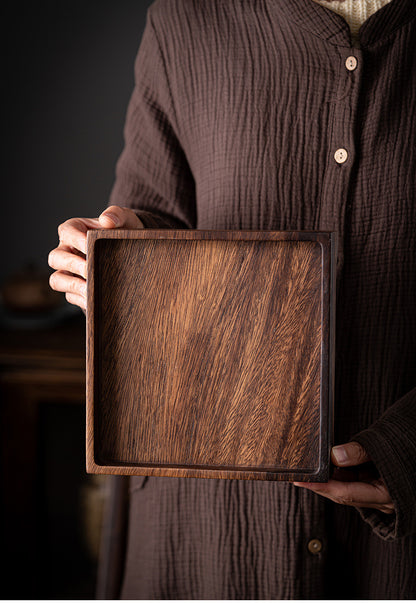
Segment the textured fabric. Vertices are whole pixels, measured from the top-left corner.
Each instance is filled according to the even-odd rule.
[[[394,0],[370,17],[360,29],[360,49],[351,47],[349,26],[342,17],[310,0],[160,0],[151,7],[136,64],[136,84],[128,110],[124,150],[118,162],[116,179],[110,202],[134,208],[147,227],[221,229],[330,230],[338,232],[335,411],[335,444],[358,439],[369,451],[395,502],[394,515],[338,505],[290,484],[220,480],[158,478],[131,479],[128,541],[122,598],[244,599],[339,598],[407,599],[416,597],[415,571],[416,347],[416,254],[415,243],[416,141],[415,0]],[[320,554],[311,554],[306,544],[315,537],[324,543]],[[338,147],[347,150],[347,160],[340,165],[333,157]],[[358,68],[349,72],[344,61],[353,54]]]
[[[379,10],[391,0],[314,0],[322,6],[334,11],[345,19],[350,27],[353,44],[359,47],[359,38],[358,33],[361,26],[372,14]]]

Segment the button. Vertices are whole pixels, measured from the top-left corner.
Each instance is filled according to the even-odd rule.
[[[356,57],[354,56],[350,56],[346,59],[345,63],[347,70],[352,71],[353,71],[357,68],[358,62]]]
[[[308,542],[308,548],[309,552],[315,555],[319,554],[321,551],[323,546],[321,540],[317,539],[313,539]]]
[[[339,164],[343,164],[347,160],[348,156],[347,150],[343,148],[338,148],[334,154],[334,157],[335,161]]]

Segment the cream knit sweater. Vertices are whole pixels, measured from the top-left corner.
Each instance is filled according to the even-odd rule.
[[[358,31],[363,23],[374,13],[392,0],[314,0],[319,4],[341,15],[347,22],[350,28],[353,44],[357,47],[359,44]]]

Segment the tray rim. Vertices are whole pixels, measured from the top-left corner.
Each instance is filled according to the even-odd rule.
[[[335,295],[337,244],[337,232],[322,230],[318,231],[304,230],[283,231],[267,230],[216,230],[194,229],[141,229],[137,230],[117,229],[87,231],[87,262],[88,278],[87,282],[86,341],[86,473],[115,475],[138,476],[186,477],[280,481],[326,482],[329,478],[330,454],[333,438],[334,382],[335,356]],[[321,297],[322,301],[321,322],[323,329],[321,351],[320,437],[319,464],[316,470],[307,471],[239,469],[227,469],[223,467],[171,466],[151,466],[144,464],[120,463],[114,464],[100,464],[95,458],[95,446],[94,442],[95,428],[94,401],[95,385],[94,365],[95,357],[95,322],[94,318],[95,296],[95,272],[94,265],[96,244],[100,241],[109,239],[128,240],[210,240],[228,241],[317,242],[321,247],[322,252],[321,285]],[[325,317],[325,307],[329,307],[329,313]]]

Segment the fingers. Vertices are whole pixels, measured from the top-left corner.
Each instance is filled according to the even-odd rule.
[[[66,293],[65,296],[66,300],[71,304],[79,306],[82,310],[86,311],[86,299],[83,297],[79,295],[70,293]]]
[[[80,251],[84,254],[86,254],[87,240],[87,231],[93,229],[98,229],[102,227],[97,219],[79,218],[72,218],[61,224],[58,228],[59,239],[61,244],[68,247],[72,247]]]
[[[349,443],[331,448],[331,457],[335,467],[344,467],[343,472],[352,471],[346,467],[354,468],[354,481],[342,479],[331,479],[326,483],[308,483],[294,482],[294,485],[308,489],[339,504],[367,508],[373,508],[388,514],[394,513],[394,504],[384,483],[379,477],[374,477],[377,473],[374,466],[374,471],[361,470],[364,464],[370,465],[371,460],[365,449],[357,442],[349,442]],[[338,468],[338,472],[343,471]],[[337,477],[337,472],[333,473]]]
[[[86,290],[87,268],[86,258],[87,248],[87,231],[94,229],[106,229],[115,228],[140,229],[145,226],[131,209],[115,206],[111,206],[104,211],[99,218],[72,218],[61,224],[58,229],[60,243],[57,248],[51,251],[48,257],[48,263],[55,271],[50,277],[50,285],[52,289],[64,293],[68,302],[76,305],[85,310],[86,306]]]
[[[385,513],[390,514],[394,512],[394,505],[383,481],[380,479],[371,483],[361,482],[342,482],[335,480],[330,480],[326,483],[306,483],[294,482],[294,485],[308,489],[339,504],[358,507],[373,508],[377,509]]]
[[[333,447],[331,453],[331,459],[335,466],[344,467],[359,465],[370,461],[371,460],[364,448],[357,442],[350,442],[343,445]]]
[[[144,227],[143,224],[132,210],[127,208],[123,208],[118,206],[109,206],[99,217],[99,221],[100,227],[107,228],[117,228],[136,229],[140,229]]]
[[[61,244],[58,247],[50,252],[48,258],[48,263],[50,267],[56,270],[65,271],[81,277],[85,279],[87,278],[87,264],[84,256],[79,255],[74,249]]]
[[[108,229],[115,228],[140,229],[144,227],[143,224],[132,210],[116,206],[111,206],[102,213],[99,218],[73,218],[68,220],[61,224],[58,228],[59,239],[61,244],[78,250],[86,255],[87,239],[87,231],[93,229]]]
[[[86,299],[87,287],[85,280],[61,270],[58,270],[51,275],[49,279],[49,283],[52,289],[56,291],[73,294],[80,296]]]
[[[331,453],[332,462],[336,467],[351,468],[355,469],[353,481],[343,479],[331,479],[326,483],[303,483],[295,482],[294,485],[308,489],[339,504],[348,505],[358,507],[374,508],[389,514],[394,512],[394,506],[387,488],[382,480],[371,476],[369,472],[361,472],[360,468],[371,460],[365,449],[357,442],[349,442],[349,443],[333,447]],[[360,479],[363,474],[370,476],[368,479]]]

